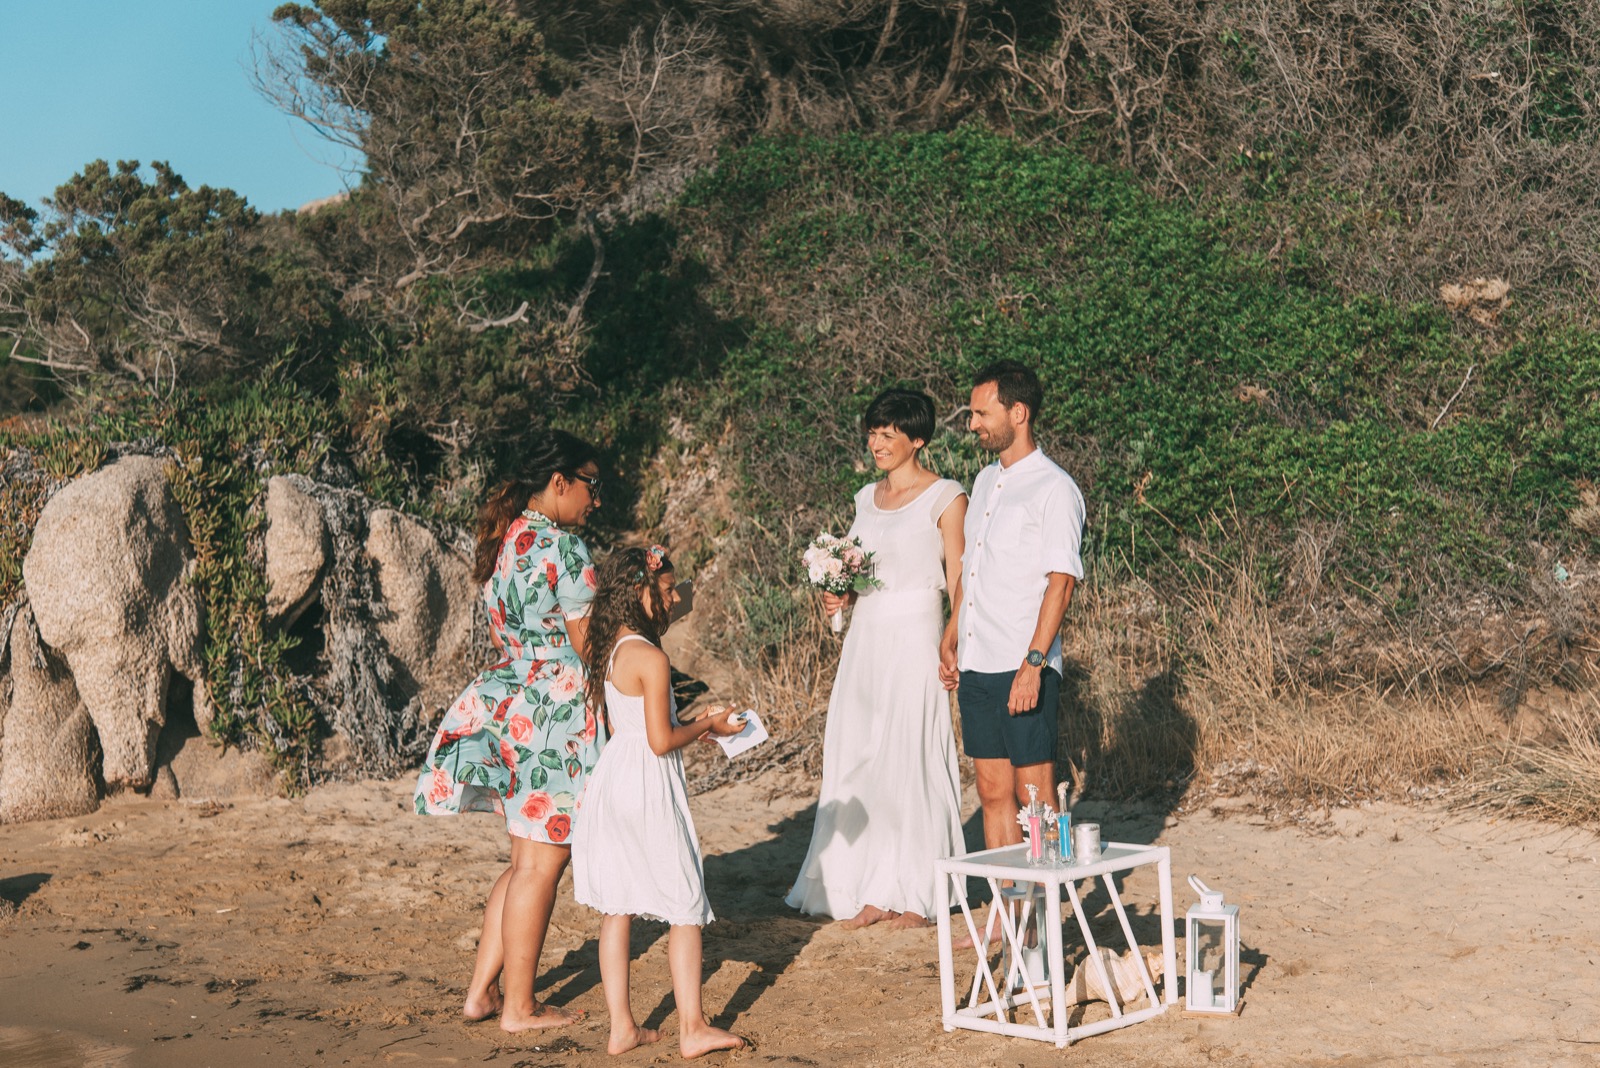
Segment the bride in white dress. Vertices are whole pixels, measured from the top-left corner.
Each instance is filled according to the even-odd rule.
[[[855,601],[825,721],[822,782],[814,830],[807,857],[786,903],[806,913],[826,915],[859,927],[887,919],[894,926],[924,926],[934,909],[934,860],[958,852],[962,844],[958,778],[949,697],[937,674],[942,652],[954,662],[955,632],[946,622],[945,593],[957,604],[967,498],[959,482],[940,478],[920,463],[919,454],[934,432],[934,406],[927,394],[891,388],[873,401],[863,418],[869,448],[884,478],[861,488],[855,496],[856,518],[850,530],[874,556],[874,577],[883,585],[858,595],[824,596],[825,611]]]

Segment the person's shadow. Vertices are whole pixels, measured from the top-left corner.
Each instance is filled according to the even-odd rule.
[[[703,929],[703,985],[725,966],[749,965],[749,972],[724,1005],[706,1004],[715,1026],[737,1030],[737,1022],[785,972],[827,920],[803,916],[783,901],[805,859],[817,810],[815,803],[767,828],[770,837],[731,852],[704,856],[706,891],[717,920]],[[600,986],[597,939],[589,939],[545,972],[541,982],[552,1004],[565,1005]],[[629,955],[635,961],[667,936],[668,926],[650,921],[634,922]],[[641,1020],[641,1027],[660,1028],[675,1009],[670,988]],[[759,927],[760,938],[748,937],[753,927]]]

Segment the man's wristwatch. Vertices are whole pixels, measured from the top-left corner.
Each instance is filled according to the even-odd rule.
[[[1025,662],[1027,666],[1037,668],[1043,665],[1045,658],[1045,654],[1037,649],[1030,649],[1026,655]]]

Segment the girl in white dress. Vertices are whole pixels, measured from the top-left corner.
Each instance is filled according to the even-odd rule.
[[[958,852],[962,844],[958,775],[948,693],[938,677],[941,657],[954,665],[956,638],[953,619],[946,624],[945,591],[958,604],[966,497],[959,483],[939,477],[921,465],[919,453],[934,432],[934,406],[926,393],[891,389],[872,401],[863,420],[868,446],[884,478],[862,488],[855,496],[856,518],[850,530],[874,556],[874,577],[883,585],[858,595],[823,595],[826,613],[855,602],[827,712],[821,790],[810,849],[786,903],[804,912],[835,917],[859,928],[885,919],[895,926],[923,926],[934,908],[934,860]]]
[[[709,734],[730,735],[740,732],[731,708],[717,708],[690,723],[679,723],[671,693],[670,665],[657,644],[679,599],[666,550],[658,546],[617,550],[600,565],[589,631],[589,672],[604,685],[591,687],[590,711],[609,720],[610,737],[585,787],[573,841],[574,897],[603,914],[599,943],[600,970],[610,1018],[609,1053],[616,1054],[659,1039],[659,1032],[639,1027],[631,1010],[629,983],[631,918],[636,915],[670,924],[668,955],[680,1025],[680,1050],[685,1058],[744,1045],[743,1038],[708,1025],[701,1006],[701,926],[714,919],[705,894],[701,854],[688,804],[680,748]]]

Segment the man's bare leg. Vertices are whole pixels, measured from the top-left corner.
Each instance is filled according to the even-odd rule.
[[[1053,804],[1055,797],[1054,761],[1047,761],[1014,768],[1014,798],[1017,808],[1013,809],[1013,824],[1015,820],[1015,814],[1028,800],[1026,785],[1032,785],[1037,788],[1039,801]],[[1016,825],[1016,841],[1021,841],[1021,827]]]
[[[1020,843],[1022,836],[1021,829],[1016,820],[1019,809],[1017,795],[1021,790],[1017,775],[1022,769],[1015,769],[1008,758],[981,758],[974,760],[977,790],[982,811],[985,848],[993,848]]]
[[[1019,811],[1018,800],[1017,770],[1007,758],[975,758],[976,784],[982,813],[985,847],[989,849],[1021,843],[1022,833],[1016,818]],[[953,948],[962,949],[972,947],[971,936],[961,935],[953,939]]]

